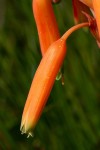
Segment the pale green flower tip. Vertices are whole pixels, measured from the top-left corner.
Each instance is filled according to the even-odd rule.
[[[34,136],[32,132],[28,132],[27,138],[32,137]]]
[[[26,130],[24,125],[20,127],[21,134],[27,134],[27,138],[32,137],[34,136],[32,132],[33,131],[28,131]]]

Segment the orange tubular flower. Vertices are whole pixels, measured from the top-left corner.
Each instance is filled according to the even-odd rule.
[[[55,41],[60,38],[60,36],[57,24],[56,19],[54,15],[52,4],[52,0],[33,0],[33,5],[32,3],[33,8],[33,12],[37,27],[39,38],[40,44],[42,55],[44,55],[50,45]],[[53,2],[57,2],[57,0],[53,0]]]
[[[89,26],[89,23],[84,23],[77,25],[68,30],[60,39],[56,41],[50,46],[42,59],[34,77],[29,93],[24,109],[22,119],[21,125],[21,129],[22,133],[27,133],[29,137],[31,134],[32,136],[32,128],[34,128],[41,114],[49,96],[55,80],[57,74],[64,60],[64,59],[66,52],[66,40],[71,33],[76,30],[80,28],[85,26]]]
[[[22,119],[21,127],[22,133],[24,133],[28,132],[29,135],[31,133],[31,129],[35,126],[40,116],[46,102],[48,98],[52,88],[57,74],[63,62],[65,56],[66,50],[66,45],[65,40],[61,39],[52,44],[47,51],[42,59],[34,77],[29,93],[25,106]]]

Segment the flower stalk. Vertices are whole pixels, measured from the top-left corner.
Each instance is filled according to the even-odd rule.
[[[70,35],[70,34],[79,29],[83,27],[91,26],[90,25],[90,23],[88,22],[84,22],[86,23],[81,23],[74,26],[69,29],[62,37],[65,41]]]

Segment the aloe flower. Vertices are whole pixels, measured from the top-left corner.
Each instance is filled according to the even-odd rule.
[[[76,30],[85,26],[89,26],[89,22],[85,23],[79,24],[69,29],[60,39],[56,41],[50,46],[42,59],[40,63],[33,79],[32,83],[24,109],[22,119],[21,125],[21,129],[22,133],[27,133],[29,137],[31,134],[32,136],[32,130],[35,126],[40,117],[41,114],[49,96],[52,88],[53,87],[56,76],[64,60],[66,52],[66,40],[72,32]],[[46,71],[43,71],[44,70]]]
[[[40,45],[43,57],[42,58],[35,74],[31,85],[22,116],[21,127],[22,134],[27,132],[28,136],[32,135],[32,131],[36,125],[42,113],[44,107],[47,101],[55,81],[55,79],[63,63],[66,53],[66,41],[70,34],[79,29],[83,27],[89,27],[91,32],[96,39],[99,46],[100,46],[100,38],[99,34],[100,30],[100,13],[99,9],[100,5],[97,0],[72,0],[73,7],[74,11],[75,21],[77,24],[69,29],[69,30],[65,32],[65,33],[61,38],[60,36],[56,20],[54,15],[52,6],[52,2],[58,2],[58,0],[52,0],[54,1],[48,0],[33,0],[33,11],[37,27],[39,37]],[[92,12],[92,17],[91,15]]]

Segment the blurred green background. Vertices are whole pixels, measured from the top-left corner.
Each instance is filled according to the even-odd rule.
[[[25,103],[32,79],[39,63],[41,59],[41,55],[37,31],[34,19],[33,17],[31,0],[25,0],[27,1],[19,0],[0,0],[0,150],[68,150],[100,150],[100,68],[100,51],[97,45],[95,39],[91,35],[89,31],[85,31],[82,29],[73,33],[70,37],[67,42],[67,54],[64,63],[64,73],[65,85],[63,86],[61,85],[61,81],[56,81],[46,106],[38,123],[34,131],[34,137],[27,139],[25,135],[21,135],[20,130],[20,125],[23,108]],[[73,14],[72,9],[72,5],[70,0],[62,0],[60,4],[53,5],[60,31],[61,35],[69,28],[74,25]]]

